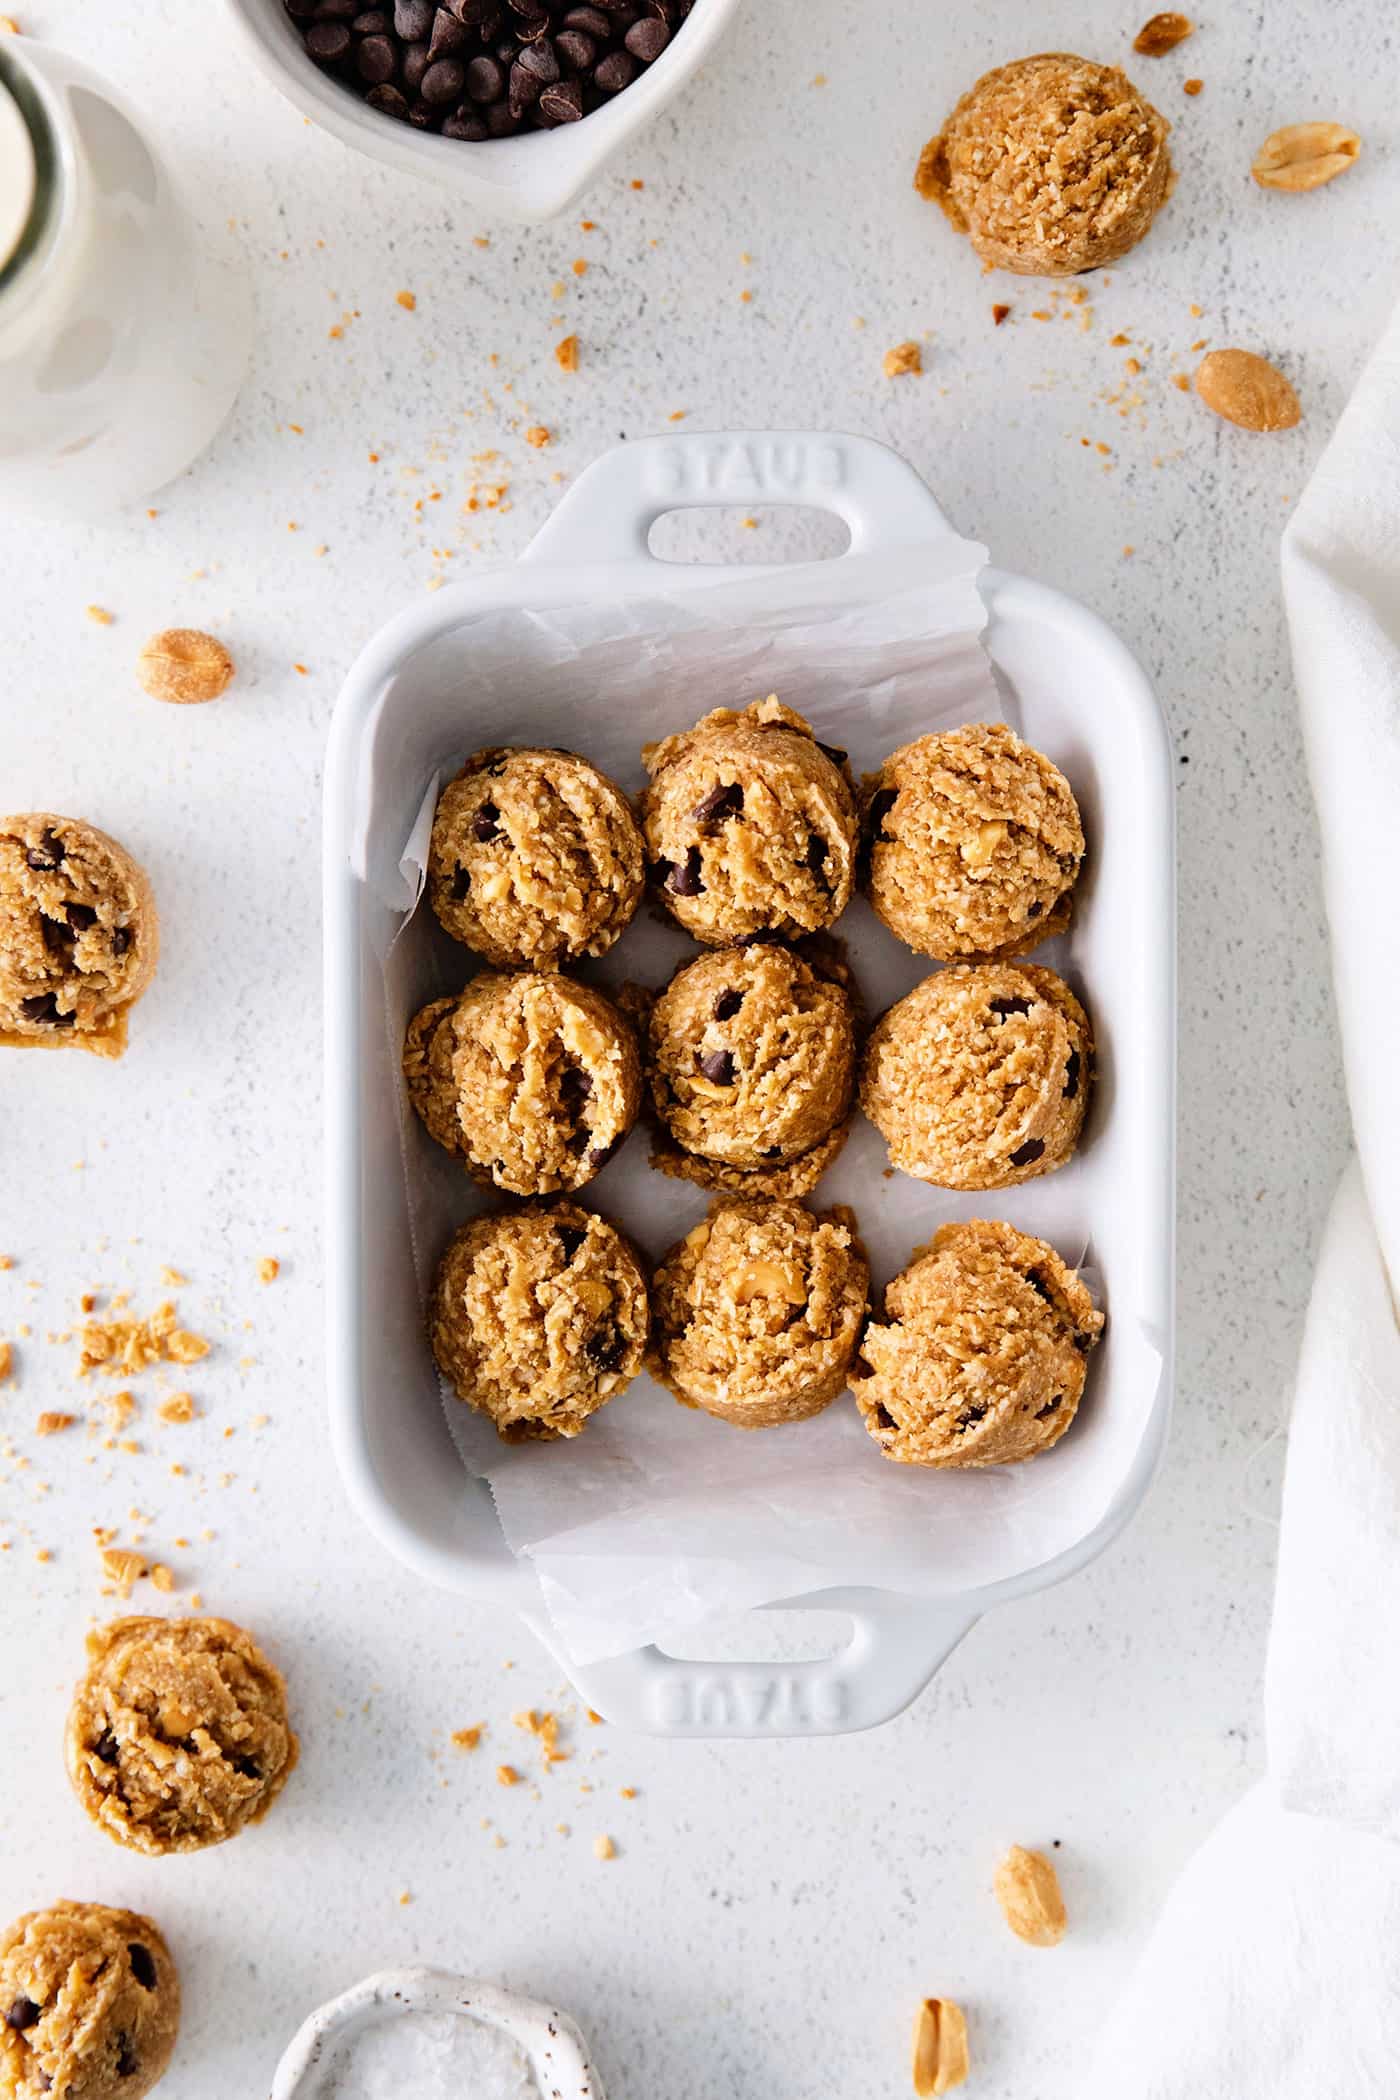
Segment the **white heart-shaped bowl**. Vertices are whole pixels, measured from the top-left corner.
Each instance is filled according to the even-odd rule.
[[[568,209],[608,163],[658,114],[700,67],[726,28],[740,0],[696,0],[686,22],[657,60],[609,102],[576,123],[475,144],[417,130],[372,108],[340,81],[323,72],[309,56],[281,0],[225,0],[241,44],[255,64],[305,117],[371,158],[421,178],[497,219],[538,224]]]

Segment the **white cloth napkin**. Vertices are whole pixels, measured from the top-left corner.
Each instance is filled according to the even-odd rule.
[[[1327,1222],[1302,1348],[1286,1472],[1277,1591],[1266,1678],[1267,1775],[1198,1853],[1177,1886],[1106,2034],[1083,2100],[1395,2100],[1400,2093],[1400,1341],[1396,1305],[1400,1284],[1400,312],[1395,315],[1284,535],[1283,578],[1304,731],[1322,838],[1335,985],[1357,1150]]]

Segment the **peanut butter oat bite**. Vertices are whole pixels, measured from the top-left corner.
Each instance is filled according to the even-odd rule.
[[[897,1463],[943,1468],[976,1468],[1022,1461],[1050,1448],[1070,1427],[1085,1385],[1087,1356],[1105,1324],[1083,1283],[1049,1244],[996,1220],[944,1225],[886,1289],[883,1314],[867,1326],[852,1384],[865,1426],[885,1457]]]
[[[0,1934],[0,2094],[12,2100],[144,2100],[169,2066],[179,2026],[180,1989],[177,1971],[161,1932],[147,1916],[102,1905],[60,1900],[47,1909],[22,1916]]]
[[[641,900],[644,882],[643,841],[622,791],[586,760],[561,750],[493,748],[477,752],[440,795],[432,830],[428,875],[431,906],[445,930],[501,968],[551,969],[585,955],[602,955],[620,938]]]
[[[265,1815],[297,1764],[298,1742],[288,1723],[285,1682],[246,1630],[218,1618],[167,1619],[135,1616],[116,1620],[88,1635],[89,1665],[70,1706],[64,1743],[68,1773],[78,1799],[93,1821],[117,1842],[151,1855],[191,1851],[225,1841]]]
[[[894,1166],[939,1187],[971,1191],[1003,1188],[1052,1172],[1071,1158],[1082,1127],[1092,1074],[1093,1046],[1086,1013],[1067,985],[1053,971],[1032,965],[994,964],[953,966],[932,974],[881,1017],[867,1045],[861,1077],[861,1106],[885,1137]]]
[[[413,1017],[407,1032],[402,1064],[410,1102],[435,1140],[462,1159],[477,1179],[516,1195],[531,1196],[578,1189],[600,1171],[631,1129],[641,1104],[641,1062],[632,1026],[600,991],[555,973],[483,973],[456,999],[435,1000]]]
[[[82,821],[42,812],[0,818],[0,1046],[77,1046],[107,1057],[120,1056],[126,1045],[128,1011],[146,989],[155,971],[159,941],[155,900],[145,872],[113,838]]]
[[[1062,276],[1096,268],[1121,258],[1141,240],[1170,191],[1172,172],[1166,140],[1169,125],[1119,70],[1064,53],[1044,53],[989,71],[959,102],[940,133],[923,149],[915,179],[919,192],[938,204],[986,263],[1021,274]]]
[[[868,1270],[851,1211],[841,1208],[816,1215],[794,1200],[721,1201],[665,1258],[654,1281],[655,1327],[651,1363],[654,1373],[682,1402],[747,1429],[803,1420],[822,1411],[843,1389],[866,1313]]]
[[[628,1385],[641,1367],[648,1329],[648,1294],[642,1270],[629,1241],[605,1219],[565,1202],[472,1219],[455,1234],[439,1265],[429,1306],[429,1337],[437,1363],[462,1400],[489,1418],[504,1441],[550,1440],[578,1435],[595,1412]]]
[[[854,878],[858,820],[844,752],[819,744],[804,717],[770,697],[739,712],[719,708],[691,728],[644,748],[642,757],[651,781],[642,798],[641,815],[647,854],[665,907],[693,938],[709,946],[724,946],[768,931],[795,938],[829,926],[849,902]]]
[[[1060,770],[1003,724],[972,724],[919,738],[892,753],[866,784],[865,825],[868,894],[873,907],[892,932],[916,951],[948,962],[1011,958],[1066,928],[1086,841],[1073,793]]]

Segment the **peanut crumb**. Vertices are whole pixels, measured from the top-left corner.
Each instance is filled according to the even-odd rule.
[[[171,628],[154,635],[142,649],[136,665],[137,679],[149,696],[173,704],[200,704],[220,697],[235,676],[234,660],[223,643],[213,636],[191,628]]]
[[[411,1904],[413,1900],[411,1891],[405,1890],[399,1894],[398,1899],[399,1906],[407,1906]]]
[[[453,1732],[451,1738],[453,1745],[460,1750],[473,1753],[479,1746],[484,1730],[484,1723],[471,1726],[462,1728]]]
[[[100,605],[90,604],[85,608],[87,617],[95,623],[105,627],[114,624],[115,617],[113,613]]]
[[[741,522],[741,526],[745,529],[757,529],[759,521],[756,517],[750,516],[746,516]]]
[[[1012,310],[1009,304],[998,303],[993,305],[992,310],[994,325],[1001,326],[1009,316]]]
[[[752,303],[753,297],[752,290],[745,289],[740,292],[739,297],[741,303]]]
[[[636,178],[631,179],[630,187],[635,191],[642,191],[645,187],[644,180]]]
[[[579,366],[579,340],[576,334],[571,334],[560,341],[555,347],[554,353],[556,361],[562,370],[570,372],[576,371]]]
[[[670,412],[668,420],[672,422],[676,422],[687,419],[690,411],[682,409]]]
[[[589,266],[587,261],[582,258],[576,258],[571,266],[574,276],[581,277],[586,274]]]
[[[129,1597],[134,1582],[144,1577],[147,1571],[147,1564],[139,1553],[116,1547],[106,1547],[100,1552],[103,1571],[124,1599]]]
[[[1179,391],[1189,392],[1191,383],[1187,375],[1180,373],[1172,374],[1172,383]]]
[[[14,1265],[14,1260],[12,1256],[6,1255],[0,1255],[0,1271],[6,1271],[12,1269]]]
[[[169,1424],[183,1424],[194,1420],[196,1411],[193,1396],[187,1391],[181,1391],[173,1394],[159,1404],[157,1412],[162,1421]]]
[[[46,1548],[36,1549],[35,1560],[42,1563],[50,1563],[53,1557],[50,1550]],[[0,18],[0,29],[5,29],[9,18]],[[4,1550],[9,1550],[7,1541]]]
[[[72,1414],[55,1411],[43,1411],[38,1417],[36,1424],[36,1434],[45,1437],[65,1431],[73,1426],[78,1418]]]
[[[154,1564],[150,1571],[150,1578],[155,1588],[162,1593],[171,1593],[175,1587],[175,1580],[172,1570],[164,1564]]]
[[[160,1272],[161,1281],[169,1287],[180,1287],[187,1283],[188,1278],[172,1266],[163,1265]]]
[[[637,1794],[636,1788],[629,1786],[625,1786],[620,1789],[620,1795],[622,1799],[631,1801],[636,1798]]]
[[[410,312],[416,310],[416,297],[411,291],[401,290],[396,295],[396,303],[405,310]]]
[[[280,1261],[274,1256],[263,1256],[257,1264],[257,1271],[260,1282],[264,1284],[269,1284],[276,1279],[280,1272]]]
[[[1204,310],[1202,306],[1196,303],[1192,303],[1189,308],[1190,315],[1194,318],[1199,318],[1203,316]]]
[[[1183,92],[1187,95],[1193,97],[1198,96],[1202,91],[1204,84],[1203,80],[1199,78],[1191,78],[1183,82]]]
[[[883,359],[883,371],[886,378],[892,379],[899,376],[919,375],[923,372],[921,347],[916,341],[908,340],[887,350]]]
[[[612,1838],[607,1835],[598,1835],[593,1842],[593,1850],[595,1857],[601,1861],[613,1860],[616,1856],[616,1847]]]
[[[0,1385],[11,1382],[14,1375],[13,1347],[8,1340],[0,1342]]]
[[[525,435],[526,443],[536,449],[542,449],[551,442],[551,433],[547,427],[542,425],[535,425],[527,428]]]
[[[519,1781],[519,1775],[515,1768],[508,1764],[500,1764],[496,1770],[496,1777],[499,1784],[505,1787],[514,1787]]]

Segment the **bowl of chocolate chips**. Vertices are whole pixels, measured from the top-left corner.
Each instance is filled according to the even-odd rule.
[[[349,145],[399,169],[424,177],[500,218],[535,223],[568,209],[594,177],[694,74],[722,33],[740,0],[381,0],[227,0],[234,22],[255,61],[302,114]]]

